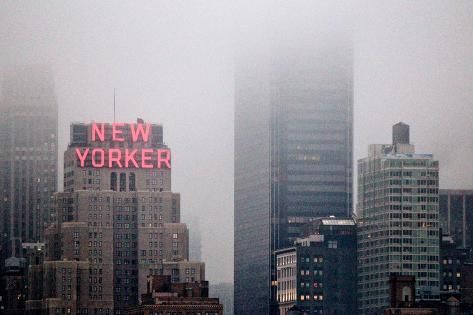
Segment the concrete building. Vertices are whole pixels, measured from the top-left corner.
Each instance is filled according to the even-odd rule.
[[[277,312],[274,251],[292,245],[294,240],[300,236],[300,227],[314,218],[332,215],[347,217],[351,214],[352,204],[352,80],[352,51],[345,42],[316,50],[295,47],[274,49],[278,53],[255,54],[251,57],[239,59],[236,66],[235,109],[235,242],[234,250],[235,314],[265,314]]]
[[[439,189],[439,210],[440,226],[443,232],[444,233],[450,235],[458,246],[465,248],[472,248],[473,242],[473,190],[465,190]]]
[[[43,277],[43,281],[34,281],[40,286],[32,289],[43,294],[26,302],[28,314],[125,314],[125,309],[140,304],[140,293],[145,293],[147,288],[147,278],[150,274],[170,275],[172,281],[183,282],[205,281],[204,263],[189,261],[189,234],[186,225],[180,222],[180,194],[171,192],[171,165],[170,150],[164,143],[162,126],[139,121],[135,124],[84,124],[76,123],[71,125],[71,137],[70,144],[64,155],[64,192],[54,194],[55,207],[51,217],[55,220],[45,232],[45,262],[40,266],[35,266],[37,280]]]
[[[43,231],[49,219],[49,212],[52,207],[51,195],[57,190],[57,148],[58,106],[54,90],[54,80],[49,68],[37,66],[8,68],[4,75],[0,103],[0,215],[2,219],[0,223],[0,253],[1,265],[7,257],[22,257],[22,242],[41,242],[43,237]]]
[[[351,315],[356,308],[357,291],[356,263],[357,265],[356,250],[357,243],[356,236],[356,226],[353,219],[324,218],[313,221],[308,227],[306,237],[297,239],[294,246],[276,251],[277,265],[277,295],[279,306],[279,314],[284,315],[289,314],[291,309],[295,306],[304,314],[326,314]]]
[[[370,145],[368,157],[358,161],[358,205],[357,209],[358,221],[358,289],[360,314],[381,314],[390,304],[389,287],[389,278],[392,273],[415,276],[416,282],[416,295],[419,300],[439,299],[439,203],[438,191],[439,179],[439,165],[432,155],[415,153],[415,147],[408,142],[408,126],[400,122],[393,127],[393,145]],[[397,135],[400,132],[403,137]]]

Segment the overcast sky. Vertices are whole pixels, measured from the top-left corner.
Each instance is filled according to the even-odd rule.
[[[401,120],[411,125],[411,138],[420,152],[432,152],[441,162],[441,188],[473,188],[473,1],[349,1],[345,2],[259,1],[66,1],[0,1],[0,67],[13,64],[48,64],[54,70],[60,114],[60,152],[66,148],[70,121],[111,121],[113,117],[113,89],[116,88],[118,120],[132,122],[137,117],[164,124],[165,140],[173,151],[173,191],[181,193],[181,209],[183,221],[188,217],[199,217],[202,235],[203,257],[207,265],[207,276],[211,282],[232,281],[233,275],[233,85],[234,59],[237,51],[251,52],[252,44],[259,44],[276,33],[290,37],[296,45],[308,28],[344,28],[353,33],[355,58],[354,76],[355,98],[355,159],[365,156],[368,143],[389,143],[391,139],[391,125]]]

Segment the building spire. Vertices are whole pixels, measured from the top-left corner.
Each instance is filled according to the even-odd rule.
[[[114,87],[113,100],[113,120],[115,124],[116,121],[116,90]]]

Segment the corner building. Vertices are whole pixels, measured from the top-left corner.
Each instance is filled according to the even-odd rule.
[[[351,215],[352,201],[352,84],[353,80],[351,48],[344,42],[318,49],[306,49],[302,47],[282,48],[275,47],[274,52],[240,59],[236,69],[235,100],[235,241],[234,248],[235,314],[268,314],[277,312],[275,251],[293,245],[294,240],[300,236],[302,225],[316,218],[329,216],[346,217]]]
[[[37,267],[37,280],[38,286],[32,289],[36,298],[26,302],[29,314],[37,314],[40,309],[46,314],[125,314],[126,308],[139,305],[141,294],[146,292],[147,276],[152,275],[170,275],[174,281],[196,282],[205,280],[204,263],[188,261],[188,230],[185,224],[180,223],[180,194],[171,192],[170,150],[163,142],[163,129],[161,125],[147,124],[140,120],[135,124],[72,124],[70,145],[64,155],[64,191],[55,195],[54,223],[46,231],[45,263]],[[168,162],[158,167],[159,158]],[[136,152],[127,156],[126,152]],[[127,157],[129,165],[125,167]]]
[[[296,306],[305,314],[321,315],[325,314],[352,315],[356,307],[356,288],[357,284],[356,277],[356,225],[354,219],[320,218],[308,224],[306,235],[295,242],[294,247],[283,249],[277,251],[278,288],[277,293],[279,305],[279,315],[291,314],[291,308]]]
[[[393,127],[393,144],[385,144],[369,145],[369,156],[358,161],[358,306],[360,315],[380,315],[390,304],[390,293],[389,280],[391,275],[415,276],[416,300],[435,300],[439,298],[439,164],[432,154],[423,154],[415,153],[415,149],[409,140],[409,126],[400,122]]]

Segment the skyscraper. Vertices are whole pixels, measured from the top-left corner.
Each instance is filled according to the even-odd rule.
[[[171,192],[171,160],[170,149],[164,143],[162,125],[144,123],[140,120],[135,124],[112,123],[72,124],[70,144],[64,155],[64,192],[55,193],[55,203],[52,223],[45,232],[46,243],[44,263],[35,266],[30,285],[30,300],[26,302],[27,314],[32,314],[56,312],[70,314],[125,314],[126,308],[139,305],[141,293],[146,293],[148,275],[169,275],[172,282],[194,283],[205,280],[205,266],[203,262],[189,261],[189,234],[186,225],[180,222],[180,194]]]
[[[350,215],[352,204],[352,60],[350,48],[343,44],[320,49],[276,49],[277,53],[259,55],[239,60],[236,70],[235,103],[235,258],[235,314],[266,314],[276,310],[276,269],[274,251],[292,244],[300,234],[300,226],[317,217],[333,215],[344,217]]]
[[[58,107],[54,91],[54,84],[52,74],[47,67],[36,66],[8,68],[4,75],[0,103],[0,213],[1,221],[0,228],[2,265],[4,259],[11,256],[22,257],[22,243],[33,243],[43,241],[43,231],[50,215],[49,211],[52,207],[51,196],[57,189],[57,147]]]
[[[384,309],[390,305],[389,282],[391,274],[415,276],[417,298],[422,300],[439,298],[439,164],[432,155],[415,153],[415,147],[409,143],[409,126],[400,122],[393,127],[393,145],[385,144],[369,145],[369,156],[358,161],[358,204],[357,208],[358,222],[358,293],[359,297],[358,306],[361,315],[382,314]]]

